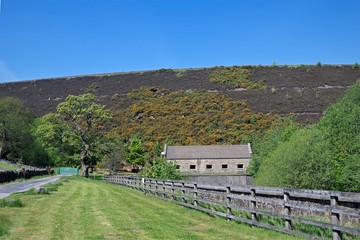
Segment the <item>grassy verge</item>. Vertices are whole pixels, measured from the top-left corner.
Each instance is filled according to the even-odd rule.
[[[5,171],[9,170],[10,171],[14,171],[19,170],[19,168],[12,165],[7,164],[2,162],[0,162],[0,170],[5,170]]]
[[[12,195],[11,199],[15,197],[24,203],[24,207],[8,206],[2,207],[0,213],[0,239],[301,239],[261,228],[254,228],[246,225],[233,222],[228,222],[224,219],[212,216],[144,195],[137,191],[99,181],[95,181],[78,177],[71,177],[60,185],[56,191],[52,191],[48,194],[39,194],[29,193]]]

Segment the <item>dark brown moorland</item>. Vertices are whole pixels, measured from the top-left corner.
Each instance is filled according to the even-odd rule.
[[[70,94],[75,95],[91,92],[99,97],[101,103],[110,107],[115,104],[115,95],[126,93],[144,86],[177,90],[203,90],[225,94],[234,99],[246,101],[250,109],[255,112],[282,114],[294,113],[297,117],[297,121],[301,123],[312,123],[317,121],[325,109],[343,95],[347,88],[360,79],[360,69],[349,65],[323,65],[319,66],[307,65],[298,65],[296,66],[242,66],[251,72],[251,81],[256,82],[262,81],[266,84],[264,89],[238,89],[216,83],[211,83],[209,79],[212,68],[192,69],[163,69],[151,71],[107,74],[78,76],[4,83],[0,84],[0,97],[9,96],[18,97],[39,116],[55,111],[56,106]],[[129,103],[123,103],[123,108]]]

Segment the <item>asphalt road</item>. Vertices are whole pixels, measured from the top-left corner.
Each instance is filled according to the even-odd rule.
[[[59,179],[61,177],[59,176],[53,176],[49,177],[35,180],[29,180],[17,183],[12,183],[0,186],[0,199],[4,198],[8,196],[13,193],[20,192],[24,192],[30,190],[30,189],[38,187],[48,183],[53,182]]]

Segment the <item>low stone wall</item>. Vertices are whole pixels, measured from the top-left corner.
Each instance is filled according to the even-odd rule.
[[[3,183],[13,181],[17,179],[22,178],[29,179],[35,176],[39,176],[46,175],[49,173],[45,170],[21,170],[19,171],[0,171],[0,183]]]
[[[188,178],[189,182],[196,182],[200,184],[219,185],[251,185],[252,183],[252,177],[249,175],[189,175]]]

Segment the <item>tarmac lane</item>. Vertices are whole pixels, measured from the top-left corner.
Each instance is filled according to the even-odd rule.
[[[21,182],[15,183],[11,183],[0,186],[0,199],[4,198],[12,194],[12,193],[25,192],[33,188],[39,187],[48,183],[53,182],[59,179],[60,179],[61,176],[53,176],[49,177],[35,180],[29,180]]]

